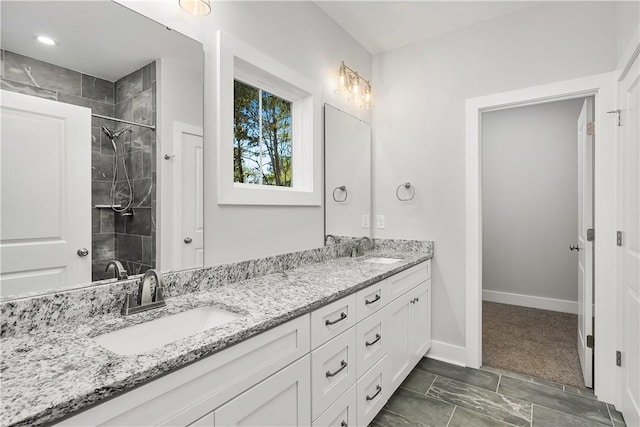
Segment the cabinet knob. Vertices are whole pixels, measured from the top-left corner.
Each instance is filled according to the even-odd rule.
[[[187,244],[191,244],[192,242],[192,238],[188,237],[185,237],[184,239],[184,243]]]

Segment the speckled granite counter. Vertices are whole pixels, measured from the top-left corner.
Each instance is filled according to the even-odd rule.
[[[421,246],[382,243],[359,260],[343,256],[346,250],[320,262],[299,265],[295,268],[229,283],[225,283],[181,293],[174,290],[167,301],[167,307],[127,317],[119,315],[119,307],[106,313],[101,309],[89,310],[99,314],[67,317],[63,321],[53,322],[49,319],[40,326],[30,317],[37,316],[38,309],[26,310],[24,306],[36,307],[32,301],[19,303],[4,302],[2,309],[3,337],[0,342],[2,358],[0,362],[1,397],[0,422],[1,426],[18,425],[36,425],[52,422],[78,410],[237,343],[347,295],[432,257],[433,247],[430,241]],[[245,315],[231,322],[140,355],[122,356],[110,352],[93,341],[92,337],[131,325],[203,305],[217,306]],[[401,262],[385,265],[361,262],[373,256],[401,258]],[[120,285],[115,299],[113,290],[108,290],[115,302],[106,305],[115,307],[129,286]],[[201,271],[214,271],[210,268],[190,271],[191,275],[202,276]],[[181,286],[188,289],[193,284],[183,277]],[[61,305],[68,304],[69,295],[58,298]],[[22,323],[28,323],[30,327],[22,327]],[[271,260],[280,262],[277,256]],[[49,305],[46,311],[54,310]]]

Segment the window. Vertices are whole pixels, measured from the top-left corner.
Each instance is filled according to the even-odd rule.
[[[217,199],[219,204],[286,205],[307,205],[320,206],[322,198],[321,167],[321,123],[320,86],[302,75],[238,40],[219,31],[218,60],[218,118]]]
[[[292,187],[292,102],[238,80],[234,80],[234,182]]]

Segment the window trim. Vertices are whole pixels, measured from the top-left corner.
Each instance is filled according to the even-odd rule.
[[[217,145],[217,204],[252,205],[288,205],[321,206],[322,196],[321,167],[322,156],[321,135],[321,89],[320,85],[241,41],[230,36],[222,31],[218,31],[218,39],[217,122],[218,126]],[[233,115],[234,79],[256,86],[292,102],[292,187],[282,187],[267,185],[240,183],[234,182],[233,157],[234,142],[233,135]]]

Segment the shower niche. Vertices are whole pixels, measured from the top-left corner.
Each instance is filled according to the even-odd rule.
[[[71,202],[71,210],[82,211],[82,218],[90,217],[90,230],[81,230],[88,237],[68,255],[76,263],[79,256],[90,269],[80,279],[59,280],[48,290],[46,280],[14,280],[24,272],[9,268],[10,260],[3,255],[0,282],[3,299],[18,297],[22,294],[91,285],[92,281],[114,280],[114,272],[106,269],[108,261],[119,260],[130,276],[143,273],[150,268],[169,270],[184,268],[177,261],[185,243],[174,236],[175,230],[162,230],[158,220],[161,207],[158,202],[161,194],[168,204],[181,199],[173,171],[198,169],[188,165],[180,166],[181,156],[178,129],[187,126],[191,129],[201,129],[203,124],[203,77],[204,59],[202,45],[115,2],[3,1],[1,7],[0,83],[1,90],[90,109],[90,135],[85,139],[90,151],[78,166],[91,184],[82,187],[88,192],[90,187],[90,206],[73,206],[74,192],[66,196]],[[19,137],[6,138],[3,131],[2,154],[6,160],[13,144],[29,143]],[[9,185],[19,193],[24,183],[17,177],[2,174],[3,190]],[[57,46],[41,46],[33,36],[42,32],[57,40]],[[64,170],[60,170],[60,177],[44,176],[31,180],[45,188],[50,181],[64,181]],[[13,237],[8,239],[0,232],[0,252],[19,241]],[[165,210],[164,217],[173,222],[181,220],[172,207]],[[31,265],[29,272],[50,272],[52,266]],[[22,158],[24,162],[57,160],[42,158],[35,152],[30,158]],[[10,210],[19,213],[20,206],[2,204],[3,215]],[[8,116],[3,108],[3,128]],[[28,248],[28,238],[18,242]],[[12,226],[3,220],[3,230]],[[31,257],[27,249],[20,257]],[[65,266],[55,267],[64,273]]]

